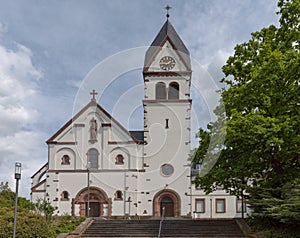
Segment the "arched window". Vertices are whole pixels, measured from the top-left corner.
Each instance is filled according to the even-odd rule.
[[[119,190],[117,191],[116,191],[114,195],[115,195],[115,198],[113,199],[118,200],[123,200],[123,193]]]
[[[97,150],[95,149],[90,149],[88,152],[88,157],[89,169],[98,169],[98,156],[99,154]]]
[[[63,155],[63,157],[61,159],[61,164],[64,165],[69,165],[70,163],[70,157],[67,155]]]
[[[67,191],[63,191],[61,194],[61,200],[69,200],[69,193]]]
[[[179,99],[179,84],[175,82],[171,82],[173,83],[170,83],[168,93],[168,99]]]
[[[114,163],[119,164],[124,164],[124,159],[123,155],[119,154],[118,154],[115,159],[116,159],[116,162]]]
[[[166,87],[164,83],[160,82],[156,84],[156,99],[166,99]]]

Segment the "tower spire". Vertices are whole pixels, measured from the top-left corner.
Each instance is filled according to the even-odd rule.
[[[167,10],[167,15],[166,13],[167,20],[170,16],[169,13],[169,11],[172,7],[168,5],[164,8]]]

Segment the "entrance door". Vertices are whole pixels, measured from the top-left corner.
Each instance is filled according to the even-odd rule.
[[[165,217],[173,217],[174,215],[174,205],[173,201],[170,197],[166,197],[162,199],[161,202],[160,206],[161,210],[161,217],[163,214],[163,207],[165,210]]]
[[[100,217],[100,203],[98,202],[91,202],[89,203],[90,211],[90,217]],[[87,208],[87,204],[86,202],[86,206]],[[86,214],[88,214],[87,211]]]

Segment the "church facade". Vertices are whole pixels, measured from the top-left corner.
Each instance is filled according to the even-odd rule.
[[[189,159],[191,151],[190,139],[191,135],[191,109],[192,101],[190,94],[192,72],[189,52],[172,25],[168,18],[146,53],[143,72],[144,84],[144,131],[129,131],[125,128],[98,104],[93,90],[91,101],[48,140],[48,162],[37,171],[32,177],[31,197],[32,203],[41,198],[49,201],[55,208],[55,215],[62,215],[67,214],[77,216],[108,217],[126,217],[130,216],[147,217],[159,217],[163,215],[168,217],[213,218],[226,218],[241,217],[241,200],[227,194],[221,190],[206,195],[191,183],[195,170],[191,170],[191,163]]]

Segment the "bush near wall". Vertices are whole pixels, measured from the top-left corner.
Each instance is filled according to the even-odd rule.
[[[25,198],[19,197],[18,201],[17,224],[17,228],[16,237],[23,238],[31,237],[46,238],[55,238],[58,234],[63,233],[67,233],[75,230],[78,225],[85,219],[83,218],[76,218],[69,216],[62,216],[51,220],[51,216],[46,216],[39,214],[42,212],[49,211],[48,206],[46,210],[43,207],[37,205],[47,205],[47,203],[42,201],[38,204],[34,204]],[[13,234],[14,218],[14,211],[15,193],[11,191],[7,183],[0,182],[0,238],[11,238]],[[39,206],[40,210],[37,209]]]

